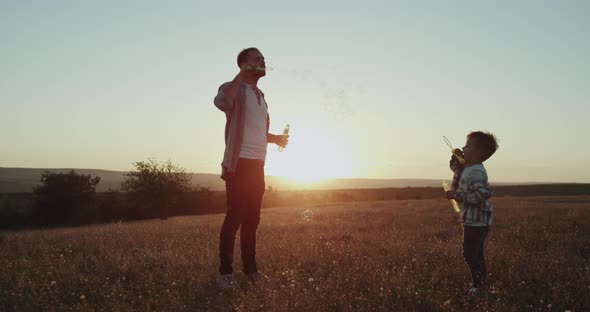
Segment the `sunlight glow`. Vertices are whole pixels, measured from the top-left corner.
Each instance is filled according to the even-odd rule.
[[[353,169],[352,166],[353,162],[348,151],[349,147],[345,143],[343,138],[329,133],[318,127],[298,125],[291,125],[291,130],[288,147],[282,152],[278,152],[275,145],[269,145],[266,167],[266,175],[281,176],[303,187],[320,182],[325,179],[334,178],[351,177]]]

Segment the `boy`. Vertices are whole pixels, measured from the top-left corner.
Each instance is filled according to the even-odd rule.
[[[446,192],[447,199],[454,199],[460,204],[461,222],[463,226],[463,257],[470,271],[472,279],[472,285],[467,292],[470,296],[476,294],[486,276],[486,267],[484,253],[484,242],[492,222],[492,213],[493,207],[490,199],[492,195],[488,182],[487,172],[482,163],[493,155],[498,147],[497,141],[493,134],[478,131],[467,134],[467,141],[462,151],[465,162],[462,167],[454,154],[451,158],[450,166],[455,175],[454,180],[458,178],[458,183],[453,183],[454,189]]]

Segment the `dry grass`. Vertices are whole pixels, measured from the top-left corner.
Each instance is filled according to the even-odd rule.
[[[222,290],[214,283],[218,262],[218,234],[223,215],[181,217],[167,220],[0,234],[0,310],[34,311],[43,310],[166,311],[228,310],[251,311],[433,311],[468,310],[515,311],[578,311],[590,309],[590,197],[548,197],[510,198],[497,198],[494,225],[486,246],[489,269],[489,289],[473,300],[462,295],[470,280],[461,256],[461,229],[453,220],[450,206],[443,200],[388,201],[264,209],[258,237],[259,269],[270,278],[251,285],[238,275],[240,286],[232,290]],[[314,212],[312,220],[307,222],[300,214],[308,208]],[[236,270],[241,266],[238,248],[236,252]]]

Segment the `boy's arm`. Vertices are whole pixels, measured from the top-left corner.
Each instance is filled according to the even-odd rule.
[[[456,174],[457,173],[461,171],[462,171],[463,167],[459,162],[453,155],[451,158],[449,165],[450,168],[452,172]]]
[[[464,168],[462,164],[459,161],[456,154],[453,153],[450,160],[449,165],[450,168],[453,173],[457,174],[457,172],[460,176],[460,174]],[[460,150],[456,152],[460,154],[460,156],[463,156],[462,152]]]
[[[454,197],[457,201],[462,202],[469,204],[476,205],[481,203],[492,196],[492,193],[488,187],[487,174],[480,170],[472,170],[467,178],[468,185],[467,190],[463,191],[459,191],[455,192]]]
[[[453,178],[451,186],[452,191],[453,190],[457,190],[459,185],[459,181],[461,177],[462,172],[464,168],[454,154],[453,154],[450,161],[449,166],[453,173]]]

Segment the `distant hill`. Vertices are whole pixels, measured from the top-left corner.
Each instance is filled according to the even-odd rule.
[[[97,191],[102,192],[111,189],[119,189],[124,176],[128,172],[120,171],[103,170],[95,169],[80,169],[58,168],[44,169],[46,168],[4,168],[0,167],[0,193],[17,192],[31,192],[33,186],[39,184],[42,172],[49,171],[59,173],[66,173],[72,170],[82,174],[89,174],[92,176],[98,176],[101,178],[100,182],[97,186]],[[192,180],[193,185],[208,186],[215,190],[220,190],[224,188],[224,184],[217,174],[193,174]]]
[[[97,187],[97,191],[102,192],[111,189],[116,189],[120,188],[120,184],[123,179],[126,172],[94,169],[76,169],[60,168],[56,169],[34,168],[6,168],[0,167],[0,193],[21,192],[31,192],[33,186],[39,184],[41,174],[46,171],[64,173],[74,169],[77,173],[88,174],[95,176],[99,176],[101,180]],[[347,178],[345,179],[329,179],[306,184],[305,189],[363,189],[386,188],[413,187],[440,187],[440,179],[363,179]],[[192,173],[192,184],[204,187],[209,187],[213,190],[225,190],[224,181],[220,179],[220,174]],[[273,176],[266,176],[266,185],[279,190],[283,190],[302,189],[301,184],[289,180],[285,178]],[[507,183],[495,183],[507,185]]]

